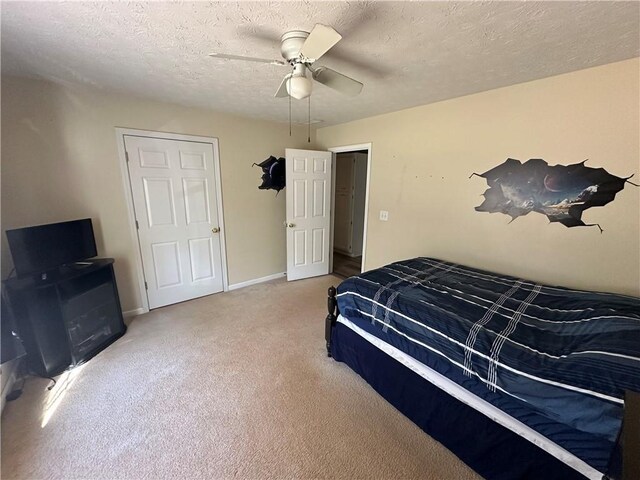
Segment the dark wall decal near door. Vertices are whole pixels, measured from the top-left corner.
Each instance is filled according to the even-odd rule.
[[[276,194],[286,186],[286,177],[285,158],[278,158],[271,156],[260,163],[255,163],[251,166],[260,166],[263,172],[262,179],[262,184],[257,188],[262,189],[271,189],[276,190]]]
[[[622,178],[609,174],[604,168],[591,168],[585,166],[586,160],[577,164],[549,166],[543,159],[531,159],[523,163],[516,159],[508,158],[505,162],[481,174],[473,173],[469,178],[476,176],[485,178],[489,187],[484,193],[485,201],[474,209],[481,212],[500,213],[508,215],[514,220],[533,211],[546,215],[551,222],[559,222],[568,227],[583,226],[596,226],[603,231],[599,224],[586,224],[581,220],[582,211],[595,206],[603,206],[614,200],[616,193],[623,189],[626,182],[637,185],[627,181],[632,177]]]

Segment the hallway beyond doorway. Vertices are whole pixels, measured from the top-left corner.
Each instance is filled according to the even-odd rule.
[[[362,256],[355,257],[351,257],[338,252],[334,250],[333,273],[342,277],[350,277],[361,273]]]

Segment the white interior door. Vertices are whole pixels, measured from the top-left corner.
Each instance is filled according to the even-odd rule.
[[[332,152],[286,149],[286,213],[287,235],[287,280],[294,280],[328,274],[329,270],[331,183]]]
[[[149,308],[155,308],[222,291],[223,285],[220,223],[218,216],[213,144],[125,135],[125,146],[139,240],[149,304]]]

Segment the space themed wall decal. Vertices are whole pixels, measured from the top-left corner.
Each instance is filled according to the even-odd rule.
[[[271,189],[276,190],[276,196],[286,185],[286,175],[285,158],[278,158],[271,156],[260,163],[255,163],[251,166],[259,166],[262,170],[262,183],[258,188],[261,190],[266,190]]]
[[[469,177],[478,176],[486,179],[489,188],[484,193],[484,202],[474,209],[479,212],[502,213],[510,216],[512,221],[533,211],[547,216],[550,222],[559,222],[567,227],[584,226],[596,226],[603,231],[599,224],[585,224],[581,218],[583,211],[594,206],[603,206],[614,200],[617,193],[622,190],[627,182],[635,186],[639,186],[629,181],[631,177],[621,178],[610,174],[603,168],[592,168],[585,166],[586,160],[577,164],[549,166],[543,159],[530,159],[524,163],[509,157],[505,162],[481,174],[474,173]]]

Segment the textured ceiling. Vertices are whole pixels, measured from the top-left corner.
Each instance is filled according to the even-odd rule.
[[[329,125],[634,57],[640,55],[639,2],[308,2],[141,2],[2,2],[2,73],[13,75],[39,77],[66,84],[77,83],[172,102],[284,122],[288,117],[288,99],[272,98],[288,67],[209,58],[208,53],[219,52],[279,59],[279,35],[291,29],[310,30],[316,22],[330,25],[343,35],[343,40],[318,62],[362,81],[366,85],[360,96],[351,99],[316,83],[311,99],[312,119]],[[307,101],[293,101],[293,121],[306,121]]]

